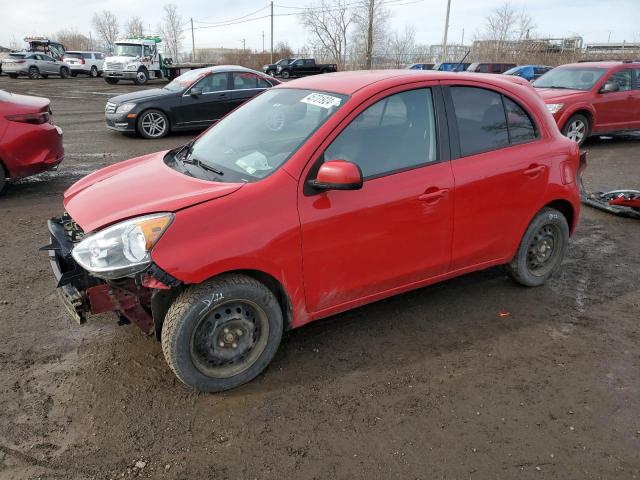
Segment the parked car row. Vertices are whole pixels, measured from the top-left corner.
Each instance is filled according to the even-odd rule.
[[[22,75],[32,79],[47,78],[51,75],[66,78],[80,74],[85,74],[95,78],[101,75],[103,70],[104,54],[99,52],[81,51],[65,51],[62,60],[46,53],[25,51],[10,53],[7,58],[2,60],[2,72],[13,78],[17,78]]]
[[[337,64],[322,64],[316,63],[315,59],[311,58],[297,58],[295,59],[282,59],[273,64],[263,66],[263,72],[271,76],[279,76],[285,79],[296,77],[300,77],[318,74],[337,72]]]
[[[486,73],[514,75],[524,78],[530,81],[541,76],[554,67],[535,65],[518,65],[511,63],[484,63],[478,62],[474,63],[452,62],[442,62],[440,63],[417,63],[411,64],[406,68],[416,70],[460,71],[466,71],[480,73]]]

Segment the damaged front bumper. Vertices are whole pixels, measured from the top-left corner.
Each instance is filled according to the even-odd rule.
[[[75,244],[82,240],[84,233],[66,212],[63,216],[53,218],[48,221],[48,228],[50,235],[50,243],[39,250],[47,252],[50,265],[57,284],[59,294],[62,302],[72,318],[80,324],[85,323],[88,316],[114,311],[118,317],[118,324],[134,323],[147,334],[155,333],[159,338],[159,333],[170,299],[178,293],[181,282],[162,270],[153,263],[144,271],[133,277],[107,281],[93,276],[79,265],[72,257],[71,252]]]

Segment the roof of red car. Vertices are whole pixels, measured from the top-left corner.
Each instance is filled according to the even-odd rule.
[[[394,78],[400,83],[409,81],[432,80],[448,80],[452,79],[467,80],[487,80],[512,83],[521,83],[518,77],[467,72],[455,72],[420,70],[371,70],[340,72],[304,77],[291,82],[284,82],[277,88],[301,88],[313,90],[321,90],[350,95],[363,88],[378,82]],[[525,79],[521,82],[527,83]]]
[[[605,68],[607,69],[623,65],[625,63],[621,61],[602,61],[598,62],[583,62],[561,65],[555,68],[568,67],[579,67],[586,68],[590,67],[599,68]]]

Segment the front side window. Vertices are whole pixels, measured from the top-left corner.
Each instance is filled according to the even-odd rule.
[[[203,94],[221,91],[228,90],[228,82],[227,73],[215,73],[207,76],[198,82],[193,88],[201,89]]]
[[[603,68],[591,67],[558,67],[549,71],[533,83],[533,87],[540,88],[567,89],[580,90],[586,91],[591,89],[600,80],[607,70]]]
[[[633,69],[635,80],[634,89],[640,90],[640,68]]]
[[[466,156],[507,146],[509,141],[506,118],[500,93],[476,87],[451,87],[450,90],[454,106],[456,122],[458,127],[461,155]]]
[[[424,88],[395,94],[378,101],[358,115],[336,138],[324,153],[324,160],[346,160],[357,164],[361,168],[364,179],[437,161],[435,118],[431,89]]]
[[[619,91],[626,91],[631,90],[632,79],[631,70],[629,69],[625,69],[617,72],[612,75],[608,80],[614,81],[618,83],[619,87]]]
[[[118,56],[137,57],[141,56],[142,52],[142,46],[138,44],[117,44],[115,50],[115,55]]]

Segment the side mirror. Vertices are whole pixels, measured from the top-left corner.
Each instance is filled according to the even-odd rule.
[[[202,95],[203,91],[202,88],[192,88],[190,91],[190,96],[191,96],[195,98],[201,95]]]
[[[331,160],[323,163],[319,169],[315,180],[310,180],[309,183],[313,188],[321,190],[357,190],[362,188],[363,182],[362,172],[359,166],[351,162],[343,160]]]
[[[608,80],[603,86],[600,90],[600,93],[605,93],[616,92],[620,90],[620,86],[618,82],[613,80]]]

